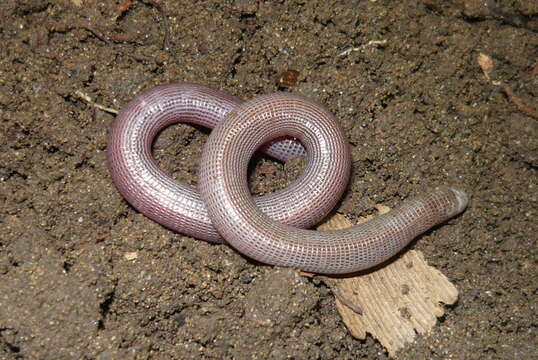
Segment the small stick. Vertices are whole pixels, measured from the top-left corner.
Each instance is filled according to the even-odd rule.
[[[518,109],[524,113],[537,119],[538,119],[538,112],[537,112],[525,104],[524,104],[522,100],[517,96],[509,85],[504,84],[502,87],[503,90],[511,101],[513,102]]]
[[[79,90],[75,91],[76,95],[96,108],[103,111],[117,115],[119,112],[118,110],[104,106],[93,101],[90,96],[86,94]]]
[[[350,53],[356,51],[358,51],[368,46],[382,46],[386,44],[388,40],[384,39],[386,40],[372,40],[367,43],[357,47],[353,47],[346,50],[337,55],[340,57],[343,57],[348,55]]]

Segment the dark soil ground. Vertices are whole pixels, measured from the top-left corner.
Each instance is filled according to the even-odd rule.
[[[349,189],[337,211],[353,218],[373,212],[375,203],[394,204],[435,184],[458,184],[473,195],[466,213],[420,237],[413,247],[424,252],[427,260],[450,278],[460,290],[460,299],[433,330],[399,353],[399,359],[532,359],[537,353],[538,120],[530,113],[538,108],[538,2],[531,0],[489,2],[466,0],[342,1],[135,1],[118,11],[121,1],[67,0],[2,0],[0,8],[0,358],[5,359],[327,359],[388,358],[376,340],[358,341],[349,335],[336,310],[332,293],[319,279],[302,278],[294,271],[251,263],[226,246],[215,246],[171,232],[132,209],[116,190],[106,167],[106,140],[114,115],[95,109],[75,93],[81,91],[100,104],[119,109],[142,90],[173,81],[190,81],[229,91],[245,99],[279,90],[278,79],[285,70],[299,71],[298,82],[283,90],[305,94],[325,104],[340,120],[352,147],[353,171]],[[183,124],[165,130],[154,147],[161,166],[176,178],[196,184],[198,159],[207,133]],[[296,175],[296,169],[259,157],[255,162],[250,180],[255,193],[267,192],[285,186]],[[480,52],[491,56],[494,66],[489,78],[509,85],[518,100],[487,79],[476,61]]]

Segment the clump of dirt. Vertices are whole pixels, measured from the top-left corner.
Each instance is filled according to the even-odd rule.
[[[219,1],[189,2],[185,1],[9,0],[0,3],[0,228],[0,357],[8,359],[97,358],[265,358],[278,359],[387,358],[382,347],[371,339],[361,343],[350,336],[338,316],[331,293],[318,279],[304,279],[293,270],[273,268],[248,261],[226,246],[214,246],[165,230],[130,207],[117,192],[106,168],[106,139],[115,115],[97,109],[77,95],[77,91],[110,108],[119,109],[141,91],[170,81],[190,81],[231,92],[245,99],[279,90],[303,93],[326,105],[339,119],[352,146],[353,170],[350,186],[337,211],[356,217],[371,213],[378,202],[393,206],[404,198],[436,184],[457,184],[473,195],[466,213],[419,238],[414,247],[423,251],[427,259],[457,285],[461,298],[429,336],[424,336],[399,354],[399,358],[532,359],[536,353],[536,270],[538,122],[501,88],[488,80],[476,60],[481,52],[491,57],[495,66],[490,78],[508,84],[522,104],[536,111],[538,44],[537,28],[538,6],[535,1],[486,2],[465,0],[445,1]],[[155,154],[162,168],[180,180],[196,184],[198,159],[207,133],[183,124],[164,131],[155,145]],[[260,157],[254,160],[250,181],[253,192],[268,192],[289,184],[303,164],[285,166]],[[293,81],[279,81],[285,71],[294,73]]]

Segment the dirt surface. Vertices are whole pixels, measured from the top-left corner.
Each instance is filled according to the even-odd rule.
[[[466,213],[422,236],[412,245],[459,287],[460,299],[428,336],[424,336],[399,353],[399,359],[531,359],[537,352],[537,282],[538,120],[522,110],[521,103],[536,111],[538,86],[538,2],[530,0],[494,2],[454,1],[218,1],[144,1],[40,0],[0,1],[0,317],[0,359],[195,359],[328,359],[387,358],[383,348],[371,338],[363,343],[349,336],[337,312],[330,290],[317,278],[303,278],[294,271],[251,263],[226,246],[215,246],[168,231],[131,208],[116,191],[105,164],[106,140],[114,115],[98,110],[75,94],[80,90],[102,105],[119,109],[142,90],[173,81],[190,81],[229,91],[245,99],[276,91],[283,71],[298,70],[298,83],[284,73],[286,89],[318,99],[340,119],[352,147],[353,171],[348,192],[337,210],[353,218],[373,212],[376,202],[390,206],[435,184],[457,184],[473,195]],[[176,178],[196,184],[198,159],[207,133],[183,124],[165,130],[154,147],[162,167]],[[258,194],[283,187],[295,177],[297,168],[258,157],[249,180]],[[491,56],[494,67],[488,80],[476,62],[480,52]],[[509,97],[493,80],[508,84],[518,98]]]

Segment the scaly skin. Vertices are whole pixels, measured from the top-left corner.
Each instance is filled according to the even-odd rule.
[[[265,95],[244,103],[233,96],[198,85],[181,83],[159,86],[140,95],[128,104],[116,120],[109,139],[108,164],[113,178],[121,194],[136,208],[150,218],[176,231],[207,241],[221,242],[221,234],[227,243],[242,253],[259,261],[275,265],[296,267],[306,271],[329,274],[353,272],[371,267],[393,256],[419,234],[463,211],[467,203],[467,196],[463,191],[448,187],[440,187],[414,199],[408,200],[393,210],[366,223],[338,231],[321,232],[299,229],[311,227],[331,210],[345,189],[350,168],[350,153],[344,136],[334,117],[318,104],[303,97],[287,94]],[[176,182],[159,169],[151,155],[151,146],[159,131],[171,123],[188,122],[212,128],[221,123],[211,134],[202,154],[200,188],[202,197],[190,186]],[[303,174],[288,188],[254,200],[250,196],[245,173],[250,158],[257,148],[278,159],[285,160],[292,156],[307,154],[309,163]]]
[[[156,87],[139,95],[126,106],[117,117],[109,137],[107,155],[110,172],[118,189],[131,205],[151,219],[175,231],[200,239],[212,242],[223,242],[208,216],[206,208],[196,189],[189,185],[175,181],[158,167],[151,153],[152,144],[159,131],[173,123],[186,122],[213,128],[232,110],[242,103],[240,99],[204,86],[186,83],[176,83]],[[339,127],[335,139],[337,151],[323,156],[323,167],[311,163],[303,174],[289,187],[280,191],[258,198],[256,202],[261,209],[277,221],[304,228],[313,226],[332,209],[345,189],[349,175],[350,157],[346,139]],[[272,157],[284,161],[291,157],[306,154],[302,145],[290,139],[279,139],[265,144],[261,150]],[[329,168],[332,162],[343,163],[339,168]],[[312,195],[312,187],[320,190]],[[324,111],[325,116],[333,118],[328,112]]]
[[[303,97],[286,94],[273,94],[258,97],[237,107],[211,134],[203,151],[200,174],[200,191],[214,225],[230,245],[242,253],[261,262],[282,266],[299,268],[305,271],[328,274],[349,273],[375,266],[396,254],[419,234],[463,211],[467,203],[467,196],[463,191],[448,187],[439,187],[423,195],[405,202],[395,209],[368,222],[342,230],[321,232],[296,228],[276,222],[261,212],[250,197],[246,179],[246,168],[251,155],[260,144],[285,135],[295,137],[305,146],[311,163],[318,164],[323,153],[338,151],[331,146],[338,135],[331,118],[319,115],[323,112],[318,105]],[[333,162],[331,168],[348,167],[342,163]],[[312,195],[319,190],[312,187]],[[342,161],[347,161],[347,157],[342,157]]]

